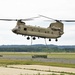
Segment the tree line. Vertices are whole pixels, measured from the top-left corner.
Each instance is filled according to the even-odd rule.
[[[61,46],[61,47],[54,45],[47,45],[49,46],[43,45],[2,45],[4,46],[0,46],[0,52],[75,52],[75,47],[73,46],[74,47],[70,46],[72,47],[68,46],[67,47],[63,46],[65,47]]]

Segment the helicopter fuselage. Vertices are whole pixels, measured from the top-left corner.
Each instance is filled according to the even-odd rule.
[[[12,30],[13,32],[17,34],[26,35],[26,36],[35,36],[35,37],[41,37],[41,38],[57,39],[57,38],[61,37],[62,34],[63,34],[62,28],[61,27],[63,26],[59,26],[59,24],[56,25],[56,26],[54,25],[55,23],[51,24],[48,28],[43,28],[43,27],[40,27],[38,26],[37,28],[36,26],[31,26],[31,25],[25,25],[25,23],[24,22],[17,22],[17,24],[16,27],[13,29]],[[58,25],[58,26],[57,25]],[[59,26],[59,27],[58,26]],[[60,28],[61,28],[61,29]]]

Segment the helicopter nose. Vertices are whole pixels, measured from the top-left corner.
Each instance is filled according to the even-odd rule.
[[[17,29],[12,29],[13,34],[14,33],[17,33]]]

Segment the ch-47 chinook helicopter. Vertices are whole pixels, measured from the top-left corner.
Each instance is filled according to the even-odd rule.
[[[44,38],[48,38],[50,42],[52,40],[50,39],[55,39],[55,41],[58,41],[58,38],[62,36],[64,33],[64,24],[61,22],[75,22],[75,20],[59,20],[53,19],[42,15],[38,15],[40,16],[26,19],[19,19],[21,20],[15,19],[0,19],[0,20],[9,21],[17,21],[17,23],[15,27],[15,28],[12,29],[12,33],[13,32],[16,34],[24,35],[27,36],[27,40],[31,39],[30,38],[29,36],[31,36],[33,40],[35,40],[37,36],[39,39],[39,37]],[[54,20],[56,22],[54,22],[49,25],[50,26],[46,28],[33,26],[29,25],[26,25],[26,23],[22,21],[33,20],[35,18],[40,18],[38,17],[43,17]]]

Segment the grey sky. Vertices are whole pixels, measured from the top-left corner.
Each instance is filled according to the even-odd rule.
[[[19,19],[24,18],[22,19],[26,18],[38,16],[38,14],[44,15],[55,19],[73,19],[74,21],[75,17],[75,0],[0,0],[0,17],[1,19],[6,18],[10,19],[10,18],[12,19],[13,18],[17,19],[15,18]],[[12,33],[11,29],[15,27],[16,23],[17,22],[1,21],[0,22],[0,45],[5,45],[9,44],[7,45],[16,44],[25,44],[23,45],[29,44],[32,42],[27,40],[26,41],[26,37],[19,35],[15,35],[17,34]],[[75,23],[64,23],[64,34],[60,39],[59,37],[58,42],[55,42],[55,40],[53,40],[50,42],[49,43],[47,38],[47,43],[49,44],[64,45],[75,45]],[[43,18],[38,18],[40,19],[35,19],[34,21],[26,22],[26,24],[39,26],[42,27],[42,26],[44,27],[48,27],[51,22],[45,22],[44,23]],[[42,38],[38,39],[37,38],[34,42],[33,40],[33,44],[45,44],[45,43],[44,39],[40,39]]]

